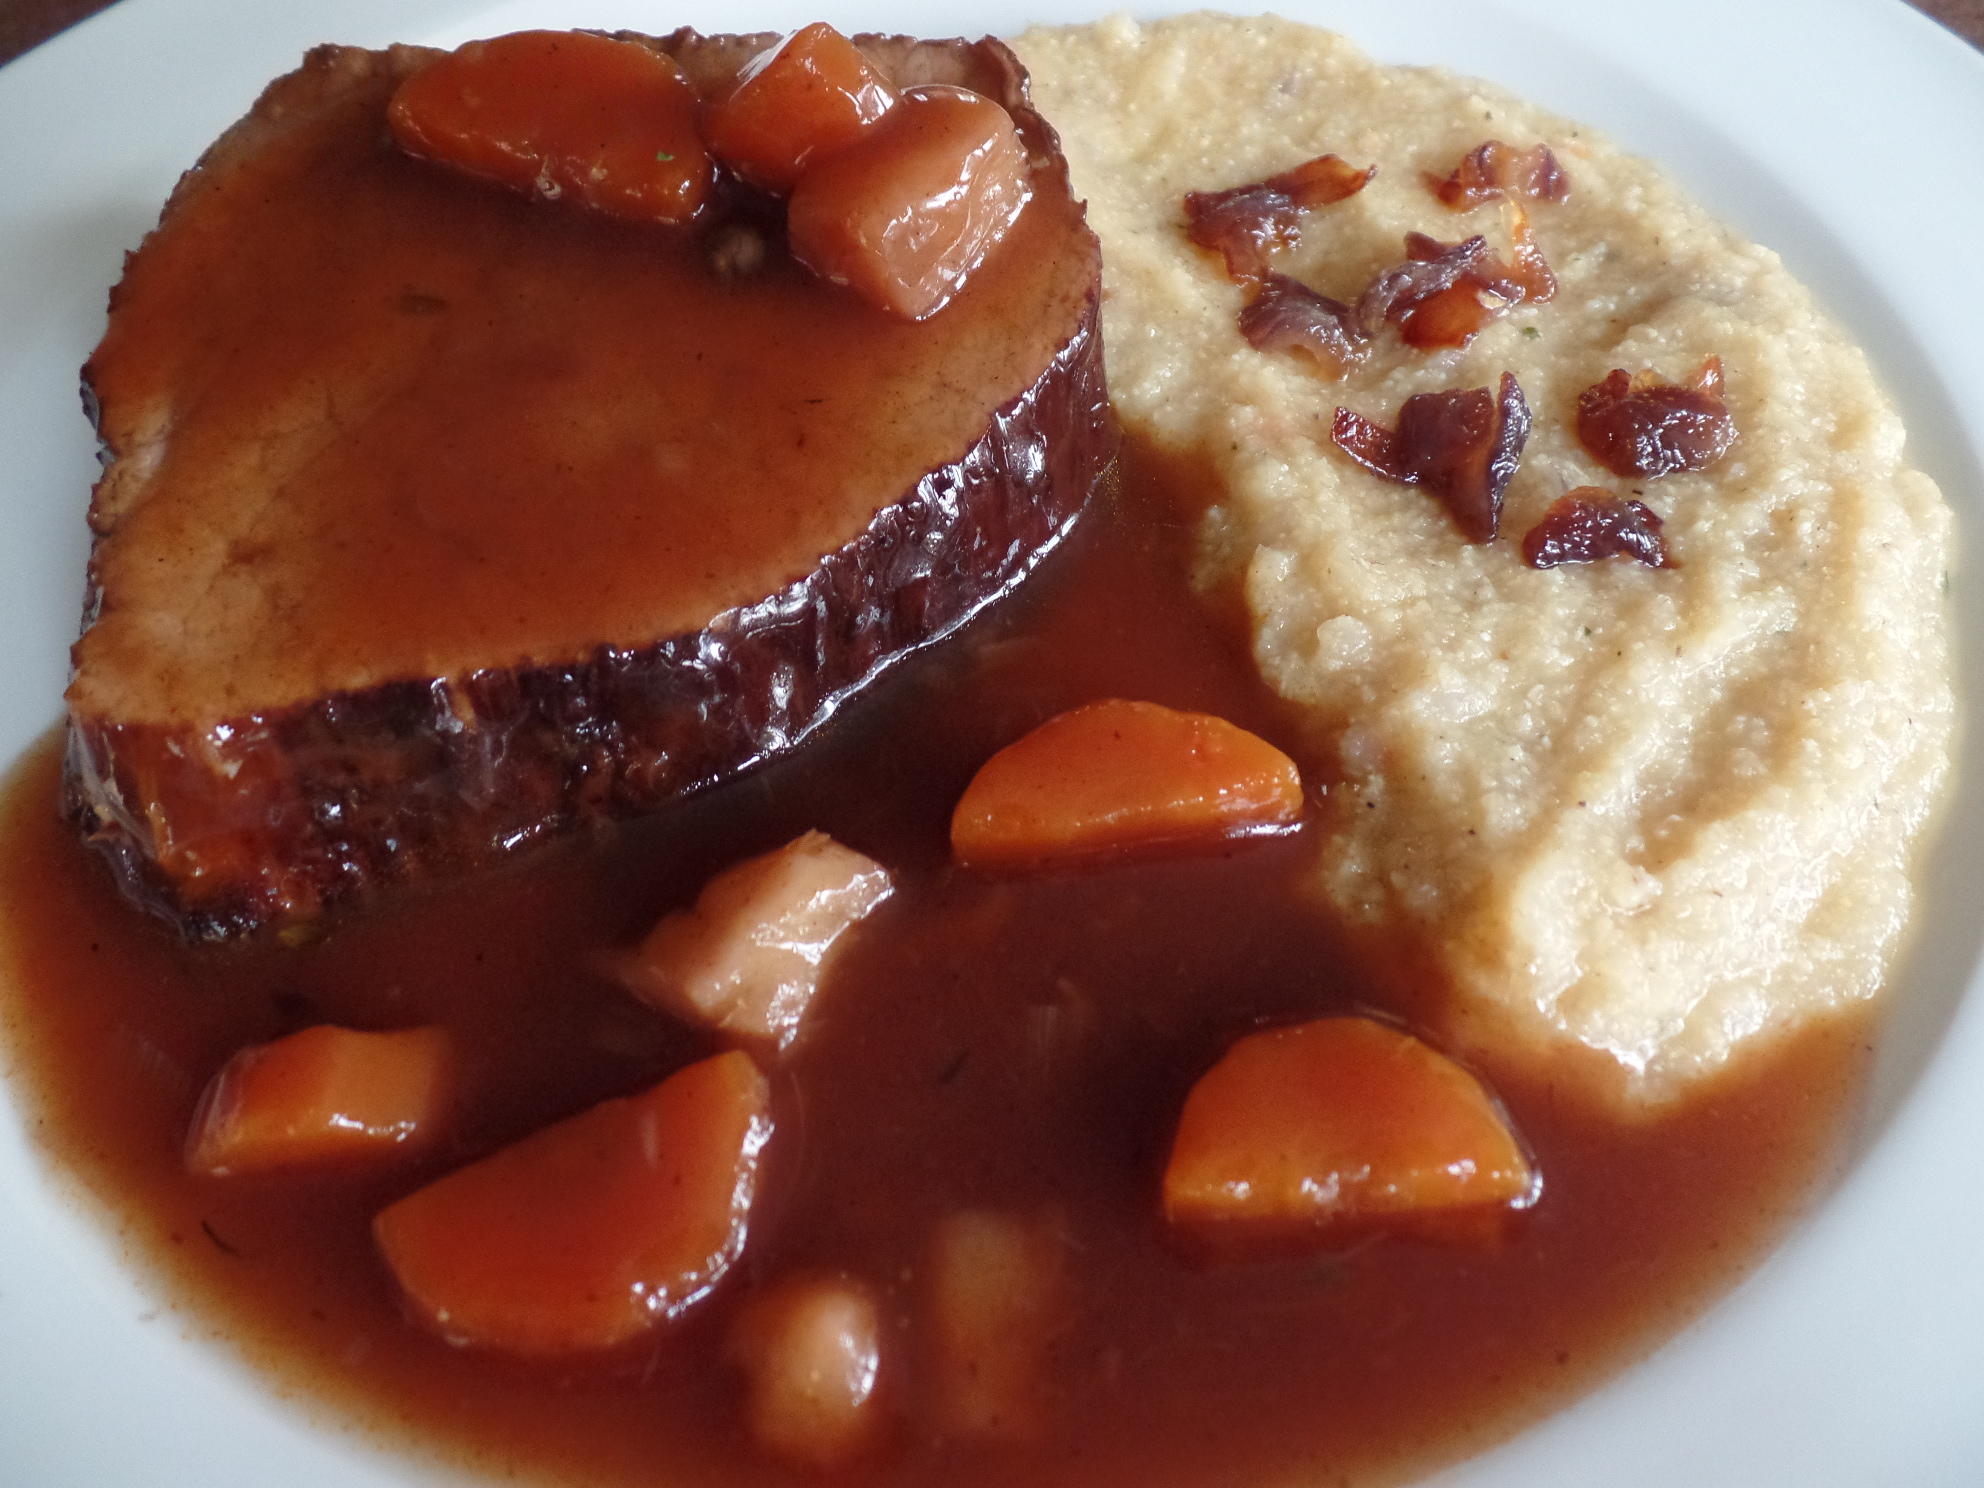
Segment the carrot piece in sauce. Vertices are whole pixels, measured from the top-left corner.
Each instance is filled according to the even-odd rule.
[[[387,110],[393,137],[407,152],[522,192],[556,200],[568,196],[597,212],[632,221],[677,224],[693,220],[709,198],[715,183],[715,165],[700,135],[698,94],[675,61],[643,45],[580,32],[526,31],[470,43],[441,57],[401,82]]]
[[[956,859],[970,866],[1014,867],[1083,860],[1160,848],[1207,848],[1234,836],[1293,828],[1302,814],[1302,788],[1295,763],[1268,742],[1218,717],[1116,698],[1092,703],[1056,716],[989,758],[968,786],[953,814],[951,836]]]
[[[445,1130],[453,1102],[454,1049],[444,1029],[421,1028],[392,1032],[362,1032],[325,1025],[237,1051],[208,1084],[195,1111],[185,1150],[186,1169],[197,1175],[220,1177],[393,1158],[429,1147]]]
[[[904,89],[896,105],[852,143],[809,166],[789,198],[787,228],[793,255],[821,278],[843,285],[883,311],[908,320],[923,320],[945,307],[966,285],[1017,221],[1032,192],[1026,149],[1008,112],[998,102],[962,88],[934,84]]]
[[[715,1287],[742,1251],[760,1158],[771,1129],[767,1081],[747,1055],[733,1051],[691,1065],[641,1094],[600,1104],[461,1169],[389,1206],[374,1219],[374,1237],[416,1320],[450,1342],[541,1358],[610,1349],[689,1307]]]
[[[779,194],[790,193],[810,160],[822,158],[858,138],[896,103],[895,92],[881,72],[852,41],[822,21],[794,32],[747,64],[729,88],[706,108],[704,127],[710,149],[722,162],[754,185]]]
[[[1366,1017],[1334,1017],[1242,1037],[1194,1086],[1185,1102],[1163,1183],[1164,1216],[1180,1235],[1214,1249],[1292,1249],[1333,1245],[1379,1232],[1458,1241],[1494,1238],[1507,1211],[1530,1203],[1537,1190],[1534,1168],[1492,1098],[1472,1074],[1416,1037]]]

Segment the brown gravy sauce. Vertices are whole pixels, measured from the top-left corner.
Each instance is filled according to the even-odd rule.
[[[1026,589],[953,642],[913,660],[813,746],[668,816],[383,907],[312,944],[191,949],[125,906],[55,814],[59,741],[46,740],[16,768],[0,809],[0,1010],[20,1091],[53,1165],[98,1201],[189,1328],[227,1341],[282,1390],[355,1417],[392,1441],[517,1477],[604,1484],[767,1484],[798,1480],[755,1453],[739,1422],[739,1383],[721,1362],[724,1327],[745,1288],[798,1267],[844,1268],[876,1283],[894,1315],[887,1446],[845,1472],[860,1483],[1211,1485],[1275,1480],[1366,1485],[1486,1447],[1632,1361],[1743,1272],[1834,1170],[1865,1064],[1869,1023],[1847,1018],[1780,1045],[1656,1122],[1625,1125],[1535,1070],[1486,1069],[1546,1174],[1545,1196],[1507,1246],[1475,1252],[1388,1241],[1325,1257],[1195,1270],[1166,1246],[1156,1216],[1156,1178],[1185,1089],[1235,1036],[1259,1023],[1386,1003],[1300,885],[1316,828],[1205,857],[1035,878],[981,879],[947,866],[946,822],[957,793],[988,752],[1066,705],[1116,694],[1216,711],[1285,743],[1291,731],[1230,637],[1187,592],[1190,479],[1133,454],[1124,482]],[[372,1213],[425,1177],[609,1095],[640,1088],[709,1048],[702,1037],[632,1002],[597,971],[601,950],[627,942],[724,864],[817,825],[899,870],[902,890],[867,926],[821,996],[816,1024],[775,1084],[779,1129],[741,1273],[697,1312],[627,1355],[586,1367],[522,1365],[441,1345],[405,1324],[367,1237]],[[183,1129],[202,1084],[234,1048],[321,1019],[374,1027],[445,1022],[469,1050],[469,1119],[448,1153],[386,1176],[190,1180],[178,1163]],[[1072,1305],[1051,1355],[1056,1426],[1036,1444],[992,1448],[940,1442],[918,1422],[910,1326],[919,1253],[937,1216],[968,1204],[1055,1208],[1074,1237]]]

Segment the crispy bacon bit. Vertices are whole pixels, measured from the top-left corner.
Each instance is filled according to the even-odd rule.
[[[1360,192],[1376,174],[1376,165],[1359,170],[1334,154],[1324,154],[1268,179],[1263,185],[1288,195],[1302,208],[1311,209],[1341,201]]]
[[[1320,156],[1265,180],[1219,192],[1191,192],[1184,199],[1188,236],[1195,245],[1222,253],[1229,277],[1240,283],[1257,282],[1266,273],[1271,253],[1298,243],[1305,211],[1342,200],[1360,191],[1375,173],[1375,166],[1359,171],[1332,154]]]
[[[1470,275],[1418,304],[1400,323],[1401,339],[1416,349],[1463,348],[1506,305],[1504,301],[1486,302],[1477,281]]]
[[[1576,424],[1579,440],[1596,461],[1620,477],[1641,478],[1705,469],[1725,454],[1736,436],[1735,424],[1722,398],[1722,369],[1719,356],[1705,359],[1691,386],[1666,383],[1648,370],[1634,376],[1616,368],[1600,383],[1586,389],[1579,397]]]
[[[1290,277],[1270,271],[1264,275],[1257,292],[1239,314],[1239,328],[1255,348],[1292,350],[1310,356],[1330,378],[1338,378],[1367,356],[1371,338],[1359,323],[1353,307],[1320,294]]]
[[[1442,501],[1469,542],[1486,543],[1496,536],[1504,493],[1517,468],[1531,423],[1530,412],[1515,377],[1503,372],[1496,396],[1484,388],[1414,395],[1403,403],[1395,433],[1344,407],[1335,411],[1332,440],[1349,456],[1384,479],[1423,487]]]
[[[1524,152],[1492,138],[1467,155],[1447,178],[1431,172],[1423,173],[1427,186],[1451,210],[1469,210],[1497,196],[1561,202],[1569,196],[1569,179],[1548,145],[1539,143]]]
[[[1532,568],[1547,569],[1561,564],[1594,562],[1611,556],[1628,556],[1652,568],[1675,566],[1665,551],[1660,517],[1640,501],[1623,499],[1599,487],[1583,486],[1565,493],[1523,538],[1524,559]]]
[[[1421,305],[1457,285],[1463,277],[1486,252],[1486,238],[1478,235],[1451,246],[1416,232],[1406,234],[1407,260],[1378,275],[1357,302],[1358,318],[1367,332],[1374,335],[1388,320],[1400,324]]]
[[[1465,346],[1489,321],[1516,303],[1548,300],[1556,294],[1555,278],[1529,230],[1527,218],[1518,208],[1511,208],[1511,261],[1505,264],[1488,251],[1485,237],[1478,235],[1451,245],[1417,232],[1405,235],[1406,261],[1378,275],[1358,302],[1358,317],[1367,333],[1375,335],[1387,320],[1397,325],[1406,344],[1422,349]]]

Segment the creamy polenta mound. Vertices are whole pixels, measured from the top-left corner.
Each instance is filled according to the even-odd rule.
[[[1105,333],[1111,390],[1127,428],[1211,466],[1220,493],[1201,536],[1204,579],[1244,590],[1259,668],[1309,724],[1312,761],[1331,780],[1318,883],[1339,912],[1381,939],[1403,937],[1450,990],[1450,1036],[1475,1049],[1545,1054],[1587,1046],[1627,1104],[1654,1107],[1760,1040],[1877,992],[1908,922],[1913,858],[1947,776],[1954,719],[1945,606],[1951,518],[1933,483],[1905,463],[1903,428],[1857,349],[1770,252],[1723,229],[1651,164],[1489,86],[1435,70],[1378,65],[1339,37],[1278,20],[1199,16],[1032,31],[1017,44],[1043,111],[1055,119],[1105,251]],[[1479,232],[1506,255],[1508,229],[1496,205],[1451,213],[1425,185],[1487,139],[1550,145],[1570,177],[1570,199],[1527,206],[1533,231],[1561,286],[1554,301],[1516,306],[1461,350],[1413,351],[1390,332],[1339,382],[1302,357],[1251,348],[1235,326],[1244,293],[1183,233],[1182,196],[1256,181],[1327,151],[1379,173],[1361,194],[1306,214],[1302,238],[1274,267],[1350,303],[1417,230],[1451,243]],[[1390,426],[1410,394],[1493,385],[1504,370],[1517,376],[1536,419],[1495,543],[1469,545],[1438,500],[1358,468],[1328,441],[1339,404]],[[1683,383],[1709,355],[1721,357],[1737,441],[1704,471],[1624,482],[1597,466],[1574,437],[1577,395],[1616,368]],[[1566,490],[1591,483],[1644,501],[1663,517],[1671,569],[1617,559],[1540,571],[1524,566],[1520,538]]]

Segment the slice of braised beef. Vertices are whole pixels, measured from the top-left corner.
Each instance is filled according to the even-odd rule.
[[[1034,192],[1005,243],[938,319],[916,328],[885,317],[801,273],[773,231],[728,245],[538,203],[408,157],[385,138],[388,100],[438,52],[321,48],[284,79],[186,175],[126,272],[86,378],[108,461],[92,500],[87,612],[69,691],[68,812],[132,898],[198,938],[308,921],[388,889],[489,864],[547,838],[663,807],[801,746],[907,654],[939,640],[1009,593],[1054,549],[1114,455],[1098,327],[1099,255],[1050,127],[1030,106],[1020,65],[1003,46],[858,36],[859,49],[893,82],[956,83],[1001,103],[1026,143]],[[669,56],[706,97],[775,38],[628,39]]]
[[[1505,491],[1519,464],[1531,423],[1531,414],[1515,377],[1503,372],[1496,394],[1485,388],[1418,394],[1404,401],[1395,433],[1347,408],[1336,409],[1331,439],[1350,457],[1384,479],[1422,487],[1442,501],[1469,542],[1486,543],[1496,536]]]
[[[1627,556],[1649,567],[1675,567],[1665,548],[1660,517],[1640,501],[1622,498],[1599,487],[1582,486],[1565,493],[1523,538],[1523,557],[1530,566],[1541,570],[1564,564],[1595,562],[1611,556]]]
[[[1239,327],[1249,343],[1259,349],[1288,349],[1312,358],[1329,378],[1338,378],[1368,355],[1371,338],[1359,322],[1355,308],[1321,294],[1287,276],[1270,271],[1265,274],[1256,293],[1239,314]]]
[[[1468,210],[1496,197],[1561,202],[1569,197],[1569,178],[1549,147],[1541,142],[1523,151],[1492,138],[1472,150],[1446,178],[1429,171],[1423,174],[1429,189],[1451,210]]]
[[[1222,191],[1188,193],[1184,199],[1188,238],[1196,245],[1222,254],[1228,276],[1241,284],[1260,280],[1268,271],[1269,258],[1276,251],[1293,246],[1299,241],[1303,216],[1308,210],[1346,199],[1362,189],[1375,173],[1376,166],[1358,170],[1333,154],[1325,154],[1262,181]]]
[[[1631,479],[1706,469],[1725,454],[1735,439],[1736,427],[1722,396],[1721,358],[1711,355],[1704,362],[1690,385],[1667,384],[1649,371],[1634,376],[1617,369],[1579,395],[1576,422],[1577,437],[1593,458],[1615,475]]]

